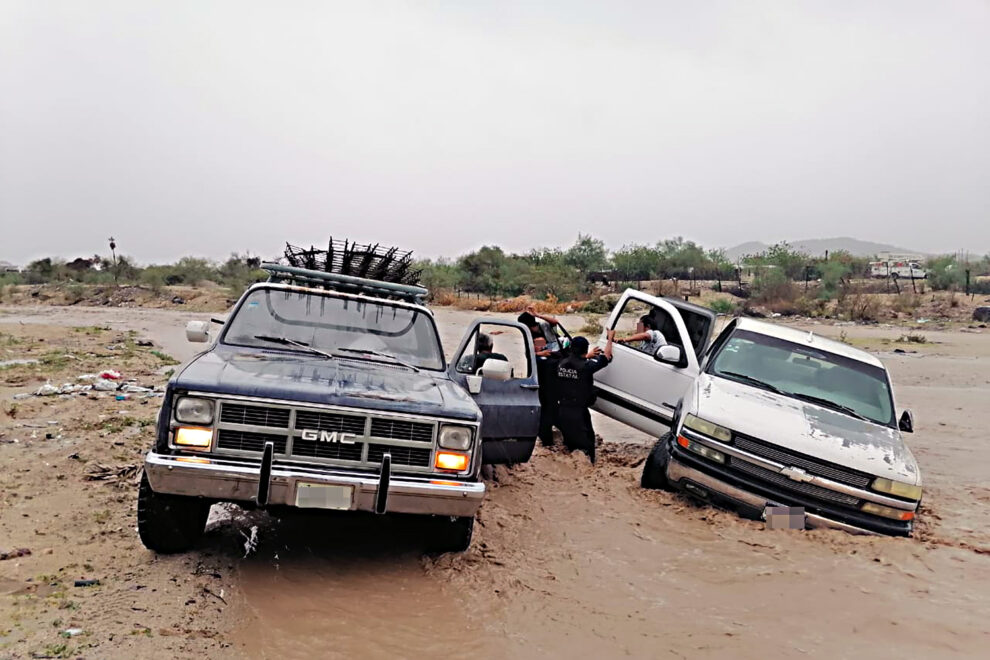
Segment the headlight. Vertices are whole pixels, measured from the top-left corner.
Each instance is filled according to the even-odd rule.
[[[184,423],[190,423],[204,425],[213,423],[214,409],[214,403],[212,400],[193,397],[183,397],[178,399],[175,406],[175,417],[177,421]]]
[[[699,418],[693,414],[689,414],[685,417],[684,426],[700,433],[725,442],[731,442],[731,432],[729,429]]]
[[[470,427],[456,426],[442,426],[439,437],[439,445],[444,448],[462,451],[466,451],[471,448],[472,440],[472,431]]]
[[[871,502],[865,502],[861,507],[861,511],[875,515],[902,521],[911,521],[915,516],[915,512],[889,507]]]
[[[725,454],[709,447],[699,442],[693,441],[683,436],[678,436],[677,443],[681,446],[691,451],[704,457],[719,463],[725,463]]]
[[[922,495],[922,487],[906,483],[883,478],[876,478],[872,484],[872,488],[877,491],[883,493],[912,500],[920,500]]]
[[[203,449],[207,450],[211,447],[213,433],[212,429],[205,428],[181,427],[176,430],[174,438],[174,445],[179,446],[197,449]]]

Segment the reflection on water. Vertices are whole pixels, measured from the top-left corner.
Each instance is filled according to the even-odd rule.
[[[463,601],[424,571],[420,560],[429,530],[428,520],[417,518],[296,514],[279,521],[263,520],[256,551],[240,564],[240,585],[249,613],[238,636],[247,655],[255,658],[396,657],[443,655],[492,657],[492,640],[485,640],[480,614],[467,612]]]

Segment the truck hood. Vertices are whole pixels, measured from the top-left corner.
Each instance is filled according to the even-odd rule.
[[[170,387],[176,389],[325,405],[336,405],[409,414],[417,414],[473,421],[480,421],[481,413],[473,399],[444,373],[424,370],[418,372],[396,365],[344,358],[330,359],[302,354],[254,349],[217,347],[196,357],[171,380]]]
[[[694,409],[699,417],[726,427],[734,431],[813,457],[873,475],[920,485],[920,474],[914,457],[903,441],[898,430],[885,426],[863,421],[836,411],[723,378],[702,374],[695,383]]]

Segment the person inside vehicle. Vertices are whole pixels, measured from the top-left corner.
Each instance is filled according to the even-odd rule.
[[[548,350],[552,353],[560,350],[560,346],[553,328],[559,325],[559,321],[554,316],[539,314],[533,305],[529,305],[523,313],[519,315],[517,320],[529,329],[534,341],[539,338],[543,338],[546,343],[545,350]]]
[[[616,339],[616,343],[625,345],[640,342],[635,348],[640,351],[652,355],[662,346],[667,344],[665,337],[657,328],[656,320],[651,315],[643,315],[638,321],[635,333],[627,337]]]
[[[475,373],[478,369],[482,368],[486,360],[491,359],[505,361],[509,359],[503,354],[494,352],[494,343],[492,338],[489,334],[482,332],[478,332],[475,343],[475,352],[464,355],[458,365],[458,371],[466,373]]]
[[[594,374],[608,366],[612,359],[612,348],[615,330],[608,330],[607,341],[604,351],[596,347],[590,351],[588,340],[583,337],[574,338],[571,343],[571,353],[560,361],[557,370],[557,387],[559,392],[558,409],[558,424],[562,432],[564,445],[569,449],[585,451],[593,465],[595,461],[595,435],[590,415],[590,407],[595,401]]]

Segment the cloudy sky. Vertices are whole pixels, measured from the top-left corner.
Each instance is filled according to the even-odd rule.
[[[710,245],[848,235],[928,251],[990,251],[990,4],[985,0],[761,2],[670,1],[418,2],[143,2],[0,0],[0,258],[20,263],[49,253],[70,257],[104,251],[108,235],[143,264],[190,254],[221,257],[234,250],[274,255],[284,242],[323,242],[330,235],[401,245],[428,256],[455,255],[492,242],[520,252],[537,245],[569,245],[579,232],[595,234],[612,247],[680,235]]]

